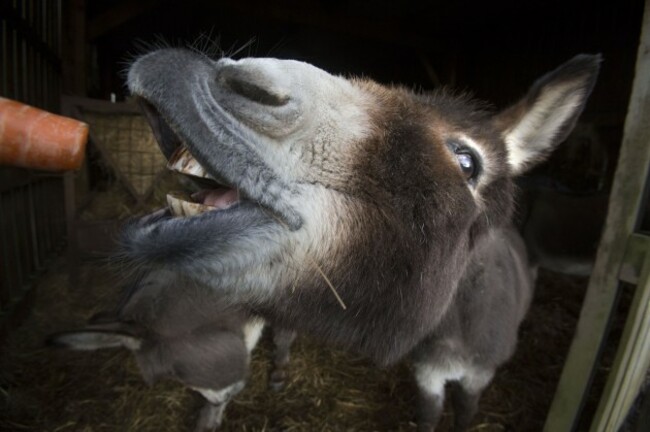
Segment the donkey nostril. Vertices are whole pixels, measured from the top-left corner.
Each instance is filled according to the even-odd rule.
[[[259,104],[271,106],[282,106],[289,102],[290,98],[286,95],[280,95],[251,82],[240,79],[237,77],[228,77],[225,81],[226,85],[234,92]]]

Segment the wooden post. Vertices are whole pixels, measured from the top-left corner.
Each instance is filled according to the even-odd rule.
[[[644,381],[645,375],[650,365],[650,237],[636,234],[633,242],[642,244],[644,249],[643,264],[640,270],[639,282],[629,312],[624,331],[621,337],[617,354],[590,430],[593,432],[618,431],[634,401]]]
[[[575,429],[585,397],[589,390],[594,368],[598,361],[599,353],[615,303],[621,271],[625,261],[627,245],[634,231],[641,210],[642,199],[650,162],[650,79],[650,0],[645,4],[640,43],[637,58],[636,71],[625,124],[621,150],[610,198],[605,228],[575,334],[545,426],[544,432],[563,432]],[[616,430],[609,427],[601,429],[594,423],[598,430]]]

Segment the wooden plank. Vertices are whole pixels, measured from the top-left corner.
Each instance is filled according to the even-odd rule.
[[[633,234],[628,241],[624,258],[619,273],[619,279],[624,282],[634,285],[638,285],[643,267],[645,258],[648,250],[650,250],[650,236],[639,234]]]
[[[624,330],[619,344],[619,348],[600,403],[592,423],[591,432],[617,431],[620,427],[644,381],[645,374],[650,364],[650,248],[647,248],[643,268],[640,278],[630,309]]]
[[[650,0],[645,5],[640,44],[638,50],[636,71],[625,123],[622,145],[609,203],[605,229],[598,250],[596,262],[592,273],[576,331],[544,429],[546,432],[569,431],[575,427],[586,395],[590,386],[594,367],[597,362],[617,293],[619,270],[625,254],[627,240],[633,231],[639,212],[650,159],[650,124],[647,120],[650,116]]]
[[[63,111],[69,115],[77,114],[73,111],[75,107],[80,110],[82,116],[84,111],[90,111],[99,113],[118,114],[142,114],[140,107],[135,103],[122,102],[118,103],[89,98],[72,96],[66,96],[62,98]],[[80,120],[84,120],[81,116]]]

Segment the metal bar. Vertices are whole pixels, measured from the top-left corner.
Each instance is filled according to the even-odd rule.
[[[34,84],[37,90],[37,100],[38,106],[48,109],[49,107],[46,94],[47,94],[47,90],[46,83],[44,79],[44,71],[42,59],[40,56],[37,56],[35,60],[37,61],[35,66],[36,70],[35,82]]]
[[[56,185],[57,191],[57,198],[56,217],[58,230],[57,233],[58,242],[56,246],[57,250],[65,244],[67,228],[67,222],[65,204],[65,180],[64,177],[57,179]],[[73,180],[72,184],[73,188],[72,190],[75,208],[76,206],[76,186]],[[76,173],[71,172],[73,179],[76,177]]]
[[[13,267],[10,263],[10,250],[8,234],[8,206],[6,203],[8,199],[8,194],[6,193],[0,195],[0,215],[3,215],[0,219],[0,257],[3,257],[0,261],[0,275],[2,275],[2,284],[0,290],[0,313],[4,310],[10,302],[10,292],[12,281],[12,275],[14,271]]]
[[[67,241],[69,280],[72,287],[74,288],[78,287],[79,258],[78,247],[75,228],[75,205],[74,194],[75,190],[74,183],[74,175],[71,171],[64,173],[64,196],[67,232]]]
[[[55,47],[54,38],[55,21],[53,21],[54,17],[53,8],[53,1],[49,1],[46,3],[44,3],[42,11],[43,17],[45,40],[46,44],[54,51],[58,57]]]
[[[0,90],[3,95],[8,95],[8,77],[9,73],[8,56],[8,52],[9,48],[8,44],[7,25],[6,21],[4,19],[0,19],[0,61],[2,70],[0,76]]]
[[[29,210],[29,223],[31,235],[32,251],[31,258],[32,256],[33,267],[36,271],[42,269],[41,265],[39,249],[38,244],[38,232],[36,228],[36,207],[34,203],[34,194],[33,190],[34,186],[33,184],[28,184],[27,189]]]
[[[29,81],[29,73],[27,65],[27,42],[23,35],[21,42],[21,47],[20,45],[21,53],[20,57],[22,68],[22,100],[30,103],[29,96],[28,79]]]
[[[15,283],[17,287],[22,288],[24,282],[23,277],[23,269],[21,261],[20,247],[17,228],[17,221],[16,223],[17,215],[15,194],[14,190],[9,192],[10,202],[9,217],[11,221],[11,225],[10,228],[12,232],[12,247],[15,263],[14,263],[17,275]],[[10,296],[13,301],[15,287],[10,287]]]
[[[32,46],[25,41],[23,42],[24,48],[24,53],[25,75],[23,81],[23,83],[27,96],[25,100],[31,105],[38,106],[36,101],[35,94],[35,89],[33,84],[35,80],[35,76],[33,66],[34,65],[32,53]]]
[[[34,214],[35,226],[37,234],[37,239],[36,239],[38,259],[41,266],[44,266],[49,252],[48,247],[47,229],[48,221],[51,216],[50,210],[44,201],[44,197],[48,194],[44,187],[45,179],[40,179],[34,182],[33,186]]]
[[[48,259],[47,258],[53,249],[53,236],[51,232],[51,207],[50,202],[51,196],[48,179],[41,179],[41,195],[40,200],[42,208],[42,231],[44,246],[44,259]]]
[[[13,29],[11,30],[12,36],[12,49],[13,81],[13,98],[20,99],[20,95],[18,94],[19,86],[19,70],[18,39],[18,35],[17,30]]]
[[[55,110],[52,108],[56,106],[60,98],[58,92],[54,90],[55,86],[55,78],[56,74],[52,70],[50,65],[46,63],[46,73],[47,87],[49,91],[48,96],[48,106],[50,110]]]
[[[47,217],[44,220],[44,229],[46,244],[46,254],[49,255],[52,251],[54,246],[53,243],[54,236],[52,232],[52,221],[50,216],[51,210],[52,201],[51,188],[48,179],[44,179],[43,182],[43,196],[42,196],[44,207],[47,213]]]
[[[27,185],[17,190],[19,200],[18,217],[18,232],[20,239],[20,246],[22,257],[21,261],[23,264],[23,271],[25,278],[25,284],[35,269],[33,266],[33,262],[31,257],[32,253],[29,224],[29,215],[28,204]]]
[[[62,0],[56,0],[56,21],[57,25],[56,34],[55,53],[60,59],[62,48],[62,21],[63,23],[62,14]]]

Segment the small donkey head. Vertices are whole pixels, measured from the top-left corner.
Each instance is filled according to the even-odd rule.
[[[172,217],[167,214],[131,226],[124,234],[124,254],[149,267],[165,267],[204,281],[236,303],[247,303],[279,325],[302,330],[363,353],[384,364],[398,360],[436,327],[453,298],[456,287],[477,244],[489,236],[493,228],[509,225],[513,206],[513,177],[545,158],[571,131],[594,84],[601,58],[582,54],[538,80],[521,101],[497,115],[483,109],[480,103],[442,91],[430,95],[416,94],[404,88],[383,86],[368,80],[339,78],[303,62],[272,59],[214,60],[187,49],[162,49],[141,57],[129,68],[128,88],[140,99],[171,168],[190,175],[201,185],[190,201],[170,196],[170,206],[187,217]]]
[[[243,389],[248,372],[251,351],[257,341],[263,324],[243,311],[226,304],[212,291],[166,271],[154,271],[137,279],[127,286],[119,305],[114,311],[97,313],[84,328],[51,334],[47,340],[48,345],[77,350],[92,351],[102,349],[123,347],[132,351],[143,379],[150,385],[161,379],[173,379],[200,393],[205,399],[195,430],[200,432],[213,431],[221,424],[224,411],[230,399]]]

